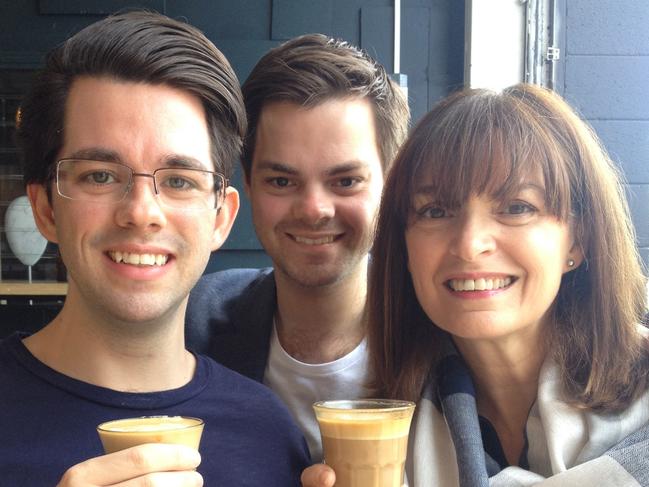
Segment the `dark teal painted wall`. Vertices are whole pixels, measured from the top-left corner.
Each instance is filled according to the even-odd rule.
[[[231,62],[241,81],[245,80],[257,60],[270,48],[293,36],[311,32],[320,32],[342,38],[362,47],[392,70],[393,46],[393,2],[389,0],[161,0],[135,1],[104,0],[0,0],[0,70],[17,70],[38,68],[46,51],[75,32],[106,14],[130,6],[140,6],[159,11],[176,18],[183,18],[199,28],[221,49]],[[402,0],[402,45],[401,72],[408,75],[409,98],[414,121],[420,118],[435,101],[462,83],[464,30],[464,2],[457,0]],[[269,260],[260,248],[250,221],[249,205],[244,195],[240,213],[232,233],[225,246],[210,259],[208,271],[232,267],[253,267],[269,265]],[[240,174],[232,182],[243,194]]]
[[[564,55],[558,89],[576,106],[583,118],[589,121],[623,172],[627,182],[627,191],[638,238],[638,245],[645,262],[649,267],[649,2],[645,0],[561,0],[559,13],[564,27],[562,51]]]

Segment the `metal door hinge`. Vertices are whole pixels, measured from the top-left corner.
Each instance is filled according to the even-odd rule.
[[[551,62],[560,60],[560,48],[552,46],[547,47],[546,56],[546,60]]]

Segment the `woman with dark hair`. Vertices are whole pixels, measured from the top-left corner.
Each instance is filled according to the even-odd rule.
[[[645,281],[635,244],[634,234],[618,173],[593,133],[558,95],[536,86],[518,85],[499,93],[471,89],[450,95],[421,120],[401,150],[386,183],[373,253],[373,267],[370,279],[370,341],[377,395],[419,401],[411,432],[406,472],[411,486],[522,486],[649,485],[649,391],[649,348],[646,329],[640,324],[646,308]],[[308,486],[310,475],[328,477],[313,467],[302,478]]]

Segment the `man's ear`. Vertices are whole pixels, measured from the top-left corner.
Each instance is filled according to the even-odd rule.
[[[226,188],[226,192],[223,204],[218,211],[215,220],[215,226],[212,239],[212,251],[219,249],[223,244],[227,238],[231,230],[240,206],[239,197],[239,192],[232,186]]]
[[[42,235],[50,242],[58,243],[54,212],[45,184],[28,184],[26,189],[36,224]]]

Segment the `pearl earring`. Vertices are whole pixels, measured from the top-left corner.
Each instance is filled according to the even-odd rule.
[[[572,259],[568,259],[567,264],[569,267],[573,267],[575,265],[575,261]]]

